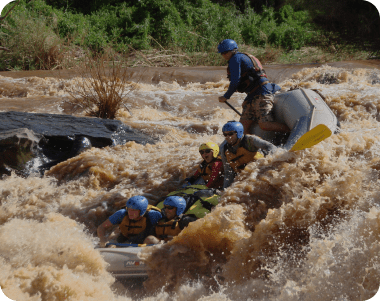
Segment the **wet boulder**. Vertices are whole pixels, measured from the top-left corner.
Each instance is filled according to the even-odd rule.
[[[0,175],[7,173],[11,170],[15,170],[26,174],[30,173],[31,165],[42,172],[52,166],[77,155],[88,148],[95,147],[99,148],[124,144],[129,141],[134,141],[141,144],[154,144],[156,141],[152,138],[128,126],[117,120],[113,120],[85,117],[77,117],[69,115],[49,114],[38,114],[19,112],[0,112],[0,143],[3,154],[0,163]],[[34,160],[32,165],[29,160]]]
[[[16,129],[5,131],[0,132],[0,174],[8,174],[10,170],[15,170],[21,172],[26,169],[29,161],[36,157],[36,155],[38,152],[38,144],[41,140],[42,136],[36,134],[32,131],[26,128],[19,128],[21,129]]]

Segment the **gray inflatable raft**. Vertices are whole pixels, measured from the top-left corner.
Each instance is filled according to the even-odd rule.
[[[338,129],[338,119],[325,102],[322,96],[314,90],[306,89],[298,89],[282,93],[276,95],[274,100],[275,120],[288,126],[291,130],[290,135],[283,147],[288,150],[294,145],[301,136],[318,125],[323,124],[327,126],[333,133]],[[251,129],[251,133],[271,142],[275,139],[275,133],[273,132],[261,130],[257,124]]]
[[[142,278],[147,277],[147,270],[146,266],[142,260],[138,257],[138,253],[142,250],[142,247],[125,247],[121,248],[97,248],[104,260],[109,264],[107,267],[107,271],[111,273],[115,278],[127,278],[131,277],[136,278]]]

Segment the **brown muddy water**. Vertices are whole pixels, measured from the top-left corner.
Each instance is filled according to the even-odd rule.
[[[149,279],[143,284],[116,281],[106,270],[106,264],[97,250],[96,227],[125,204],[125,198],[144,193],[152,203],[179,187],[183,179],[191,175],[200,161],[198,146],[207,141],[222,142],[221,127],[228,120],[238,119],[237,114],[216,100],[228,87],[224,68],[214,67],[184,68],[151,68],[131,69],[125,102],[130,112],[123,108],[118,111],[117,119],[161,140],[157,144],[144,146],[131,142],[120,146],[89,150],[54,167],[41,178],[32,176],[25,178],[13,175],[0,181],[0,285],[7,296],[15,300],[179,300],[368,300],[377,292],[380,282],[380,69],[380,61],[363,61],[326,64],[266,66],[270,78],[286,91],[295,86],[320,90],[326,97],[326,101],[341,123],[342,131],[309,149],[292,153],[281,151],[248,165],[232,186],[223,192],[220,204],[208,216],[193,223],[170,243],[146,249],[141,255],[151,268]],[[0,72],[0,111],[16,111],[84,115],[66,102],[70,99],[68,90],[76,87],[81,80],[71,72],[38,71],[34,72]],[[230,102],[240,111],[244,95],[236,92]]]

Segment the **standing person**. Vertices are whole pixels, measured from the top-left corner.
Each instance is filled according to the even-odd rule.
[[[227,76],[230,80],[230,84],[228,89],[224,96],[219,96],[219,102],[225,102],[236,92],[246,93],[247,95],[242,104],[243,110],[240,121],[243,125],[245,134],[250,134],[249,130],[252,124],[258,124],[261,129],[265,131],[272,131],[285,133],[290,131],[287,125],[274,121],[274,115],[273,111],[274,101],[274,93],[282,89],[280,86],[270,83],[260,62],[257,58],[250,54],[241,53],[237,51],[238,45],[234,40],[226,39],[218,44],[218,51],[224,59],[228,61]]]
[[[168,196],[164,201],[163,218],[159,220],[155,227],[154,236],[149,236],[143,243],[150,244],[154,244],[159,243],[162,239],[166,242],[171,240],[172,238],[176,236],[191,222],[195,221],[197,218],[191,215],[185,215],[184,213],[187,205],[185,199],[179,196]]]
[[[223,163],[219,154],[219,147],[216,143],[212,142],[206,142],[208,143],[201,144],[199,148],[199,153],[203,159],[194,175],[186,179],[187,183],[183,187],[194,184],[199,183],[205,184],[209,188],[220,189],[223,187],[224,175]]]
[[[106,232],[118,224],[121,232],[117,239],[117,243],[125,243],[142,244],[145,238],[149,235],[153,233],[154,226],[162,216],[159,209],[148,204],[148,200],[143,196],[134,196],[129,198],[126,204],[126,208],[119,210],[111,216],[97,228],[97,234],[100,239],[100,246],[105,248],[106,240]]]
[[[273,144],[253,135],[244,135],[244,130],[243,126],[240,122],[230,121],[223,126],[222,130],[225,140],[220,146],[221,156],[225,171],[224,188],[230,187],[236,175],[242,171],[248,163],[264,157],[267,153],[274,152],[277,148]]]

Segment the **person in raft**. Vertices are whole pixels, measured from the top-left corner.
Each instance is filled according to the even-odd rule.
[[[236,92],[247,93],[242,105],[243,111],[239,121],[243,124],[245,134],[250,134],[249,130],[252,125],[258,124],[260,128],[265,131],[270,131],[286,133],[290,131],[287,125],[274,121],[274,94],[282,88],[278,85],[270,83],[266,74],[259,60],[251,54],[241,53],[237,51],[238,47],[237,43],[231,39],[225,39],[219,43],[217,49],[224,59],[228,61],[227,76],[230,80],[230,84],[227,91],[224,95],[219,97],[219,102],[226,102]]]
[[[148,236],[143,243],[148,244],[156,244],[163,240],[165,242],[169,241],[179,234],[189,223],[198,219],[194,216],[184,214],[187,205],[185,199],[179,196],[168,196],[164,201],[164,207],[162,211],[163,218],[158,221],[154,228],[154,236]]]
[[[146,238],[153,233],[154,227],[162,217],[161,210],[148,204],[148,200],[143,196],[132,196],[126,203],[126,208],[119,210],[111,216],[97,228],[97,234],[100,240],[99,247],[105,247],[107,239],[106,238],[106,232],[112,229],[117,225],[119,225],[120,233],[116,241],[120,243],[142,244]]]
[[[224,173],[223,164],[220,156],[219,155],[219,147],[216,143],[212,142],[206,142],[208,143],[201,144],[199,148],[199,152],[203,160],[198,167],[198,168],[194,175],[189,178],[185,178],[185,184],[181,187],[184,188],[189,185],[198,184],[205,184],[209,188],[220,189],[223,187],[224,177]]]
[[[222,130],[225,140],[220,147],[221,157],[223,164],[225,173],[224,182],[224,188],[230,187],[236,175],[241,172],[245,168],[247,164],[260,158],[262,158],[266,155],[275,151],[277,147],[271,143],[260,138],[254,135],[244,135],[244,130],[243,126],[240,122],[230,121],[223,126]]]

